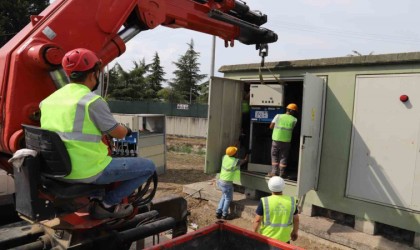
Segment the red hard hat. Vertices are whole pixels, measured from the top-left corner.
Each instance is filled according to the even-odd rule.
[[[95,53],[87,49],[80,48],[69,51],[65,54],[62,60],[62,66],[65,71],[69,77],[72,72],[80,72],[87,71],[93,68],[99,63],[100,63],[100,59],[97,57]]]

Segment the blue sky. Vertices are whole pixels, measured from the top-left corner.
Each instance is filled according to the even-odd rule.
[[[269,54],[265,61],[275,61],[332,57],[346,56],[356,50],[363,54],[373,53],[378,54],[420,51],[420,17],[418,13],[420,6],[420,0],[287,0],[245,0],[252,10],[259,10],[268,15],[268,22],[263,26],[275,31],[280,39],[275,43],[270,45]],[[176,69],[173,64],[188,48],[187,43],[194,39],[195,48],[200,54],[201,73],[210,74],[212,36],[183,29],[172,29],[163,27],[158,28],[140,33],[126,44],[127,52],[109,64],[113,66],[118,61],[127,71],[133,67],[133,62],[145,58],[147,64],[151,61],[156,50],[159,54],[162,65],[167,73],[166,78],[173,78],[172,72]],[[257,63],[261,60],[254,46],[247,46],[236,42],[234,47],[225,48],[223,40],[216,38],[215,75],[222,76],[216,71],[223,65],[249,63]]]

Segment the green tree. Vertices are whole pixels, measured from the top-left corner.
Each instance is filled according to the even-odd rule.
[[[114,76],[117,75],[117,81],[110,83],[109,94],[109,99],[126,100],[131,100],[146,99],[149,94],[146,84],[145,75],[148,70],[148,64],[147,66],[144,59],[138,62],[133,61],[134,67],[131,71],[125,71],[118,63],[113,67],[112,71]]]
[[[144,58],[138,62],[132,62],[134,63],[134,67],[129,73],[129,86],[134,92],[133,94],[135,98],[133,99],[149,99],[151,95],[152,96],[154,95],[154,91],[148,88],[146,81],[146,75],[149,70],[149,65],[145,64],[145,60]]]
[[[191,42],[187,44],[189,47],[185,54],[181,56],[177,62],[173,62],[177,68],[173,73],[175,76],[170,83],[170,85],[175,92],[182,96],[184,101],[189,102],[195,101],[199,95],[199,88],[198,83],[202,80],[208,75],[204,74],[200,74],[200,70],[199,68],[200,64],[198,61],[200,53],[194,50],[194,43],[191,38]]]
[[[163,88],[157,93],[157,97],[162,100],[166,102],[173,103],[178,103],[182,101],[184,97],[177,92],[172,89],[174,88],[168,87],[165,88]]]
[[[150,76],[149,74],[146,80],[148,88],[148,89],[154,91],[149,93],[151,94],[147,97],[151,99],[155,99],[159,96],[157,94],[162,88],[162,82],[167,81],[164,77],[165,73],[162,66],[160,64],[160,60],[159,56],[157,52],[156,51],[152,62],[149,66]]]
[[[199,85],[199,95],[197,99],[198,102],[201,103],[206,104],[208,103],[209,89],[209,81],[207,81]]]
[[[117,87],[119,83],[119,76],[117,68],[121,66],[117,63],[116,65],[109,70],[105,76],[105,86],[106,90],[105,97],[107,99],[115,99],[112,95],[113,92]]]
[[[49,4],[49,0],[0,0],[0,47],[7,43],[11,38],[27,25],[30,21],[30,15],[37,15],[43,11]]]

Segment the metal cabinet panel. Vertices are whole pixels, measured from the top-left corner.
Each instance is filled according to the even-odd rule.
[[[161,144],[159,145],[158,145],[147,147],[138,148],[138,155],[142,157],[147,157],[162,154],[165,152],[165,145]]]
[[[147,147],[158,145],[161,145],[165,143],[164,135],[162,134],[159,134],[155,135],[146,135],[148,136],[139,135],[138,146],[138,148]]]
[[[386,75],[358,76],[356,82],[356,96],[353,121],[352,144],[346,194],[350,197],[405,208],[414,209],[420,211],[420,188],[419,147],[420,125],[420,74],[401,74],[399,75]],[[406,94],[409,98],[405,103],[400,99]]]
[[[114,114],[115,119],[119,122],[124,124],[130,127],[134,132],[138,132],[137,145],[137,156],[150,159],[155,163],[157,170],[157,174],[164,174],[166,167],[166,140],[165,142],[166,126],[165,115],[157,114]]]
[[[283,85],[275,84],[251,84],[250,89],[250,105],[253,106],[268,106],[272,107],[277,106],[275,107],[283,106],[283,102],[284,90]]]
[[[211,77],[210,86],[208,121],[208,125],[206,162],[205,173],[215,173],[219,171],[221,160],[227,146],[235,144],[239,138],[241,119],[241,106],[243,91],[243,82],[234,80],[215,77]]]
[[[323,79],[307,73],[304,77],[303,99],[302,108],[302,117],[300,141],[299,168],[298,173],[298,197],[305,195],[308,191],[316,189],[318,182],[321,148],[324,115],[325,95],[325,91],[326,85]]]

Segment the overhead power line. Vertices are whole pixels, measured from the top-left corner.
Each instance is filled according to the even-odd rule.
[[[339,37],[355,38],[356,39],[369,40],[385,42],[401,43],[416,44],[420,44],[420,39],[410,38],[410,37],[392,34],[379,34],[371,33],[356,31],[351,31],[317,26],[302,24],[286,22],[282,22],[284,21],[269,25],[271,28],[274,27],[279,29],[283,29],[321,34]]]

